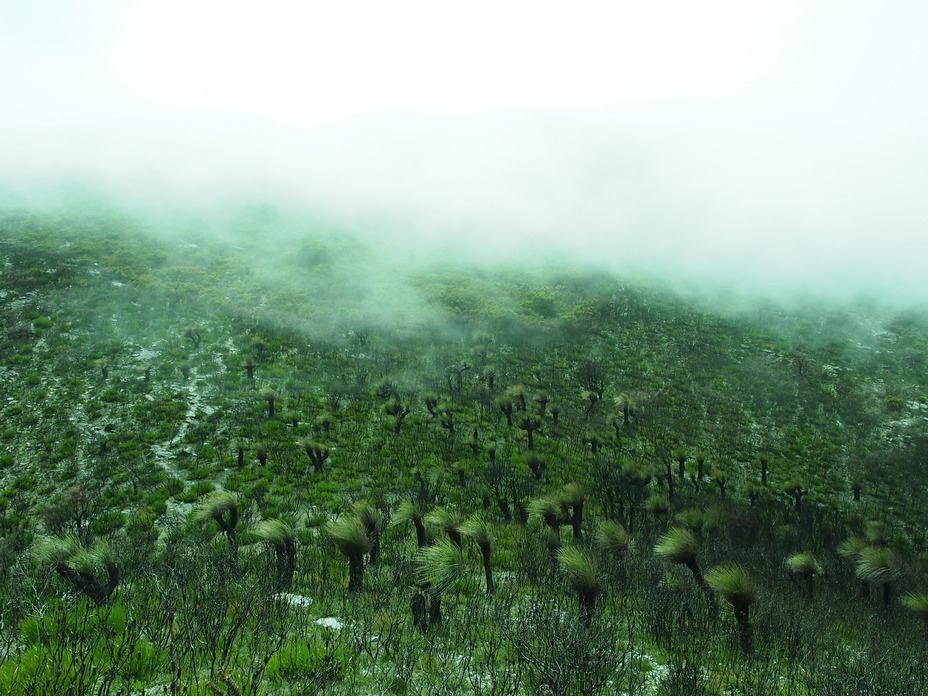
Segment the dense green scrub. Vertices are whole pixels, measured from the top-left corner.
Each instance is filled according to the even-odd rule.
[[[735,694],[916,694],[925,692],[925,497],[928,420],[925,366],[928,326],[924,315],[863,305],[836,309],[758,305],[722,313],[649,284],[582,269],[436,266],[399,271],[348,237],[245,216],[221,235],[184,229],[161,235],[123,216],[93,211],[54,214],[8,211],[0,215],[0,409],[0,692],[20,694],[214,693]]]

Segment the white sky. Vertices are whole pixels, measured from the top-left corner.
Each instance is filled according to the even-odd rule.
[[[841,293],[869,290],[928,299],[922,264],[928,253],[924,183],[928,177],[928,40],[928,2],[843,0],[588,2],[363,2],[167,0],[0,0],[0,176],[20,184],[76,176],[125,194],[141,192],[196,200],[243,194],[290,198],[353,221],[389,220],[419,244],[455,241],[457,253],[515,254],[550,244],[580,257],[771,288],[781,284]]]

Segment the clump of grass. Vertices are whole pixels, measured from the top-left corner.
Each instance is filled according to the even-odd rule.
[[[739,629],[739,640],[742,650],[746,653],[753,653],[753,644],[752,629],[749,618],[750,605],[756,600],[757,591],[754,579],[742,566],[733,563],[729,563],[712,568],[706,575],[706,581],[710,587],[721,595],[732,606]]]

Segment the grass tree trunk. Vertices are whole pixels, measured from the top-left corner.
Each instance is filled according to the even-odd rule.
[[[280,590],[285,591],[291,589],[295,568],[295,544],[292,539],[277,547],[277,566]]]
[[[56,571],[79,591],[94,602],[98,606],[104,606],[108,604],[109,598],[118,584],[119,575],[115,567],[108,569],[109,575],[109,580],[106,585],[101,585],[90,573],[81,573],[64,563],[56,565]]]
[[[429,626],[435,626],[442,623],[443,619],[441,608],[441,593],[432,589],[429,593]]]
[[[578,503],[572,506],[571,524],[573,532],[573,538],[578,543],[582,542],[582,530],[583,508],[583,503]]]
[[[495,587],[491,562],[491,546],[488,544],[481,544],[480,547],[483,563],[486,583],[486,592],[488,596],[493,594],[495,590]]]
[[[739,644],[741,649],[744,654],[748,655],[754,653],[753,636],[753,629],[749,619],[749,606],[736,609],[735,613],[738,629]]]
[[[420,588],[416,588],[413,592],[410,601],[410,606],[413,620],[413,624],[416,629],[422,632],[427,631],[429,624],[426,596]]]
[[[595,613],[596,601],[596,595],[578,594],[578,604],[580,620],[584,626],[588,627],[591,625],[593,617]]]
[[[349,583],[348,588],[349,592],[358,592],[363,588],[364,566],[364,553],[352,554],[348,557],[349,563]]]
[[[672,501],[674,498],[675,489],[674,488],[674,479],[670,463],[668,463],[666,467],[666,475],[665,477],[667,485],[668,493],[668,498]]]
[[[381,547],[380,539],[381,535],[379,530],[369,526],[367,528],[368,536],[371,542],[368,559],[371,566],[376,565],[379,559]]]
[[[416,532],[417,548],[421,549],[427,545],[427,538],[424,524],[422,519],[414,519],[413,522]]]
[[[227,540],[229,548],[231,562],[233,569],[237,571],[239,566],[238,540],[236,531],[234,526],[230,526],[224,530]]]
[[[698,585],[704,593],[708,604],[709,614],[712,619],[718,616],[718,608],[715,600],[715,596],[712,590],[695,560],[691,560],[683,563],[691,572]]]

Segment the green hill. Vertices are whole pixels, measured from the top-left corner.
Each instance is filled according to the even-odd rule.
[[[920,694],[928,690],[924,648],[928,427],[928,318],[864,301],[838,306],[688,300],[655,282],[579,268],[405,264],[378,254],[350,233],[256,208],[231,217],[220,232],[191,221],[158,227],[113,211],[0,212],[0,378],[3,420],[0,435],[0,689],[3,693],[334,694]]]

